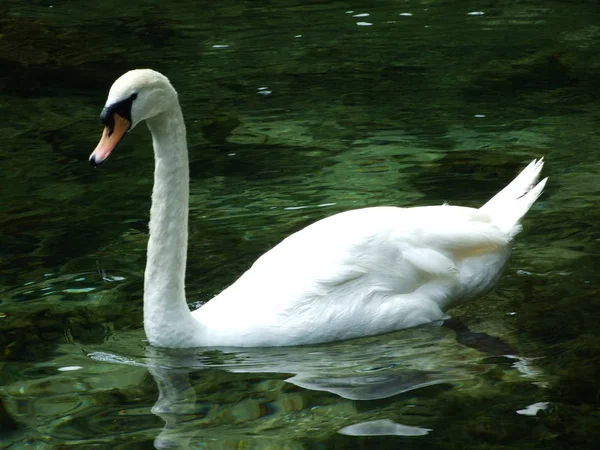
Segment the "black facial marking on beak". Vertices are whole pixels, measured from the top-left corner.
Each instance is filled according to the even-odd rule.
[[[111,136],[114,131],[114,113],[118,114],[129,122],[131,127],[132,120],[131,117],[131,110],[133,102],[137,97],[137,93],[133,93],[130,97],[126,99],[116,103],[110,105],[104,108],[102,112],[100,117],[102,122],[109,130],[108,136]]]
[[[103,162],[97,162],[95,158],[95,155],[92,155],[89,160],[91,165],[95,168],[99,167],[102,163]]]

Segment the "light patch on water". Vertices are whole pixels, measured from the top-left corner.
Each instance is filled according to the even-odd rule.
[[[126,357],[105,352],[92,352],[87,355],[92,359],[101,362],[111,363],[116,364],[121,364],[133,366],[147,367],[147,365],[135,361]]]
[[[106,275],[108,276],[104,276],[103,279],[105,281],[124,281],[125,279],[125,277],[113,275]]]
[[[71,288],[63,290],[64,293],[71,294],[79,294],[92,292],[96,290],[96,288],[92,287],[88,287],[90,288]]]
[[[541,375],[539,370],[531,364],[531,360],[539,358],[526,358],[518,356],[512,355],[503,355],[510,359],[517,360],[511,365],[524,376],[529,378],[533,378],[537,377]]]
[[[383,420],[368,421],[348,426],[343,428],[338,431],[341,434],[352,436],[381,436],[385,435],[408,436],[421,436],[426,435],[433,429],[405,425],[397,423],[387,419],[381,419]]]
[[[74,371],[79,370],[83,368],[82,366],[65,366],[57,369],[59,371],[65,371],[63,372],[70,371]]]
[[[531,416],[536,416],[539,411],[544,410],[549,406],[549,402],[539,402],[532,404],[523,409],[519,410],[516,411],[517,414]]]

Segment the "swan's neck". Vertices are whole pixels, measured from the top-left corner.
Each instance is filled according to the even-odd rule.
[[[198,325],[191,315],[186,302],[185,293],[185,281],[188,229],[189,169],[185,126],[179,104],[164,113],[148,120],[148,126],[152,134],[155,162],[154,183],[149,228],[150,234],[147,252],[147,261],[144,283],[144,324],[147,337],[152,345],[173,347],[182,341],[189,340],[189,336],[183,336],[196,331]]]

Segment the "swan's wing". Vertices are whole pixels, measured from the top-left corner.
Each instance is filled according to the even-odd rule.
[[[269,275],[275,273],[308,274],[312,280],[317,273],[322,273],[317,278],[334,285],[376,272],[399,272],[402,267],[394,264],[403,260],[418,269],[433,275],[448,272],[448,259],[455,260],[470,254],[477,254],[506,246],[510,238],[493,224],[490,216],[475,209],[444,205],[442,206],[404,209],[389,207],[378,207],[349,211],[321,220],[292,235],[257,260],[251,268]]]

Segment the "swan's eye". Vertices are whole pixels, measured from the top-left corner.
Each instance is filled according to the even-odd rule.
[[[134,93],[127,98],[127,99],[116,102],[106,106],[103,110],[100,117],[102,123],[109,129],[109,137],[114,131],[115,122],[114,119],[114,114],[117,114],[128,121],[131,128],[131,110],[133,102],[137,97],[138,93]]]

